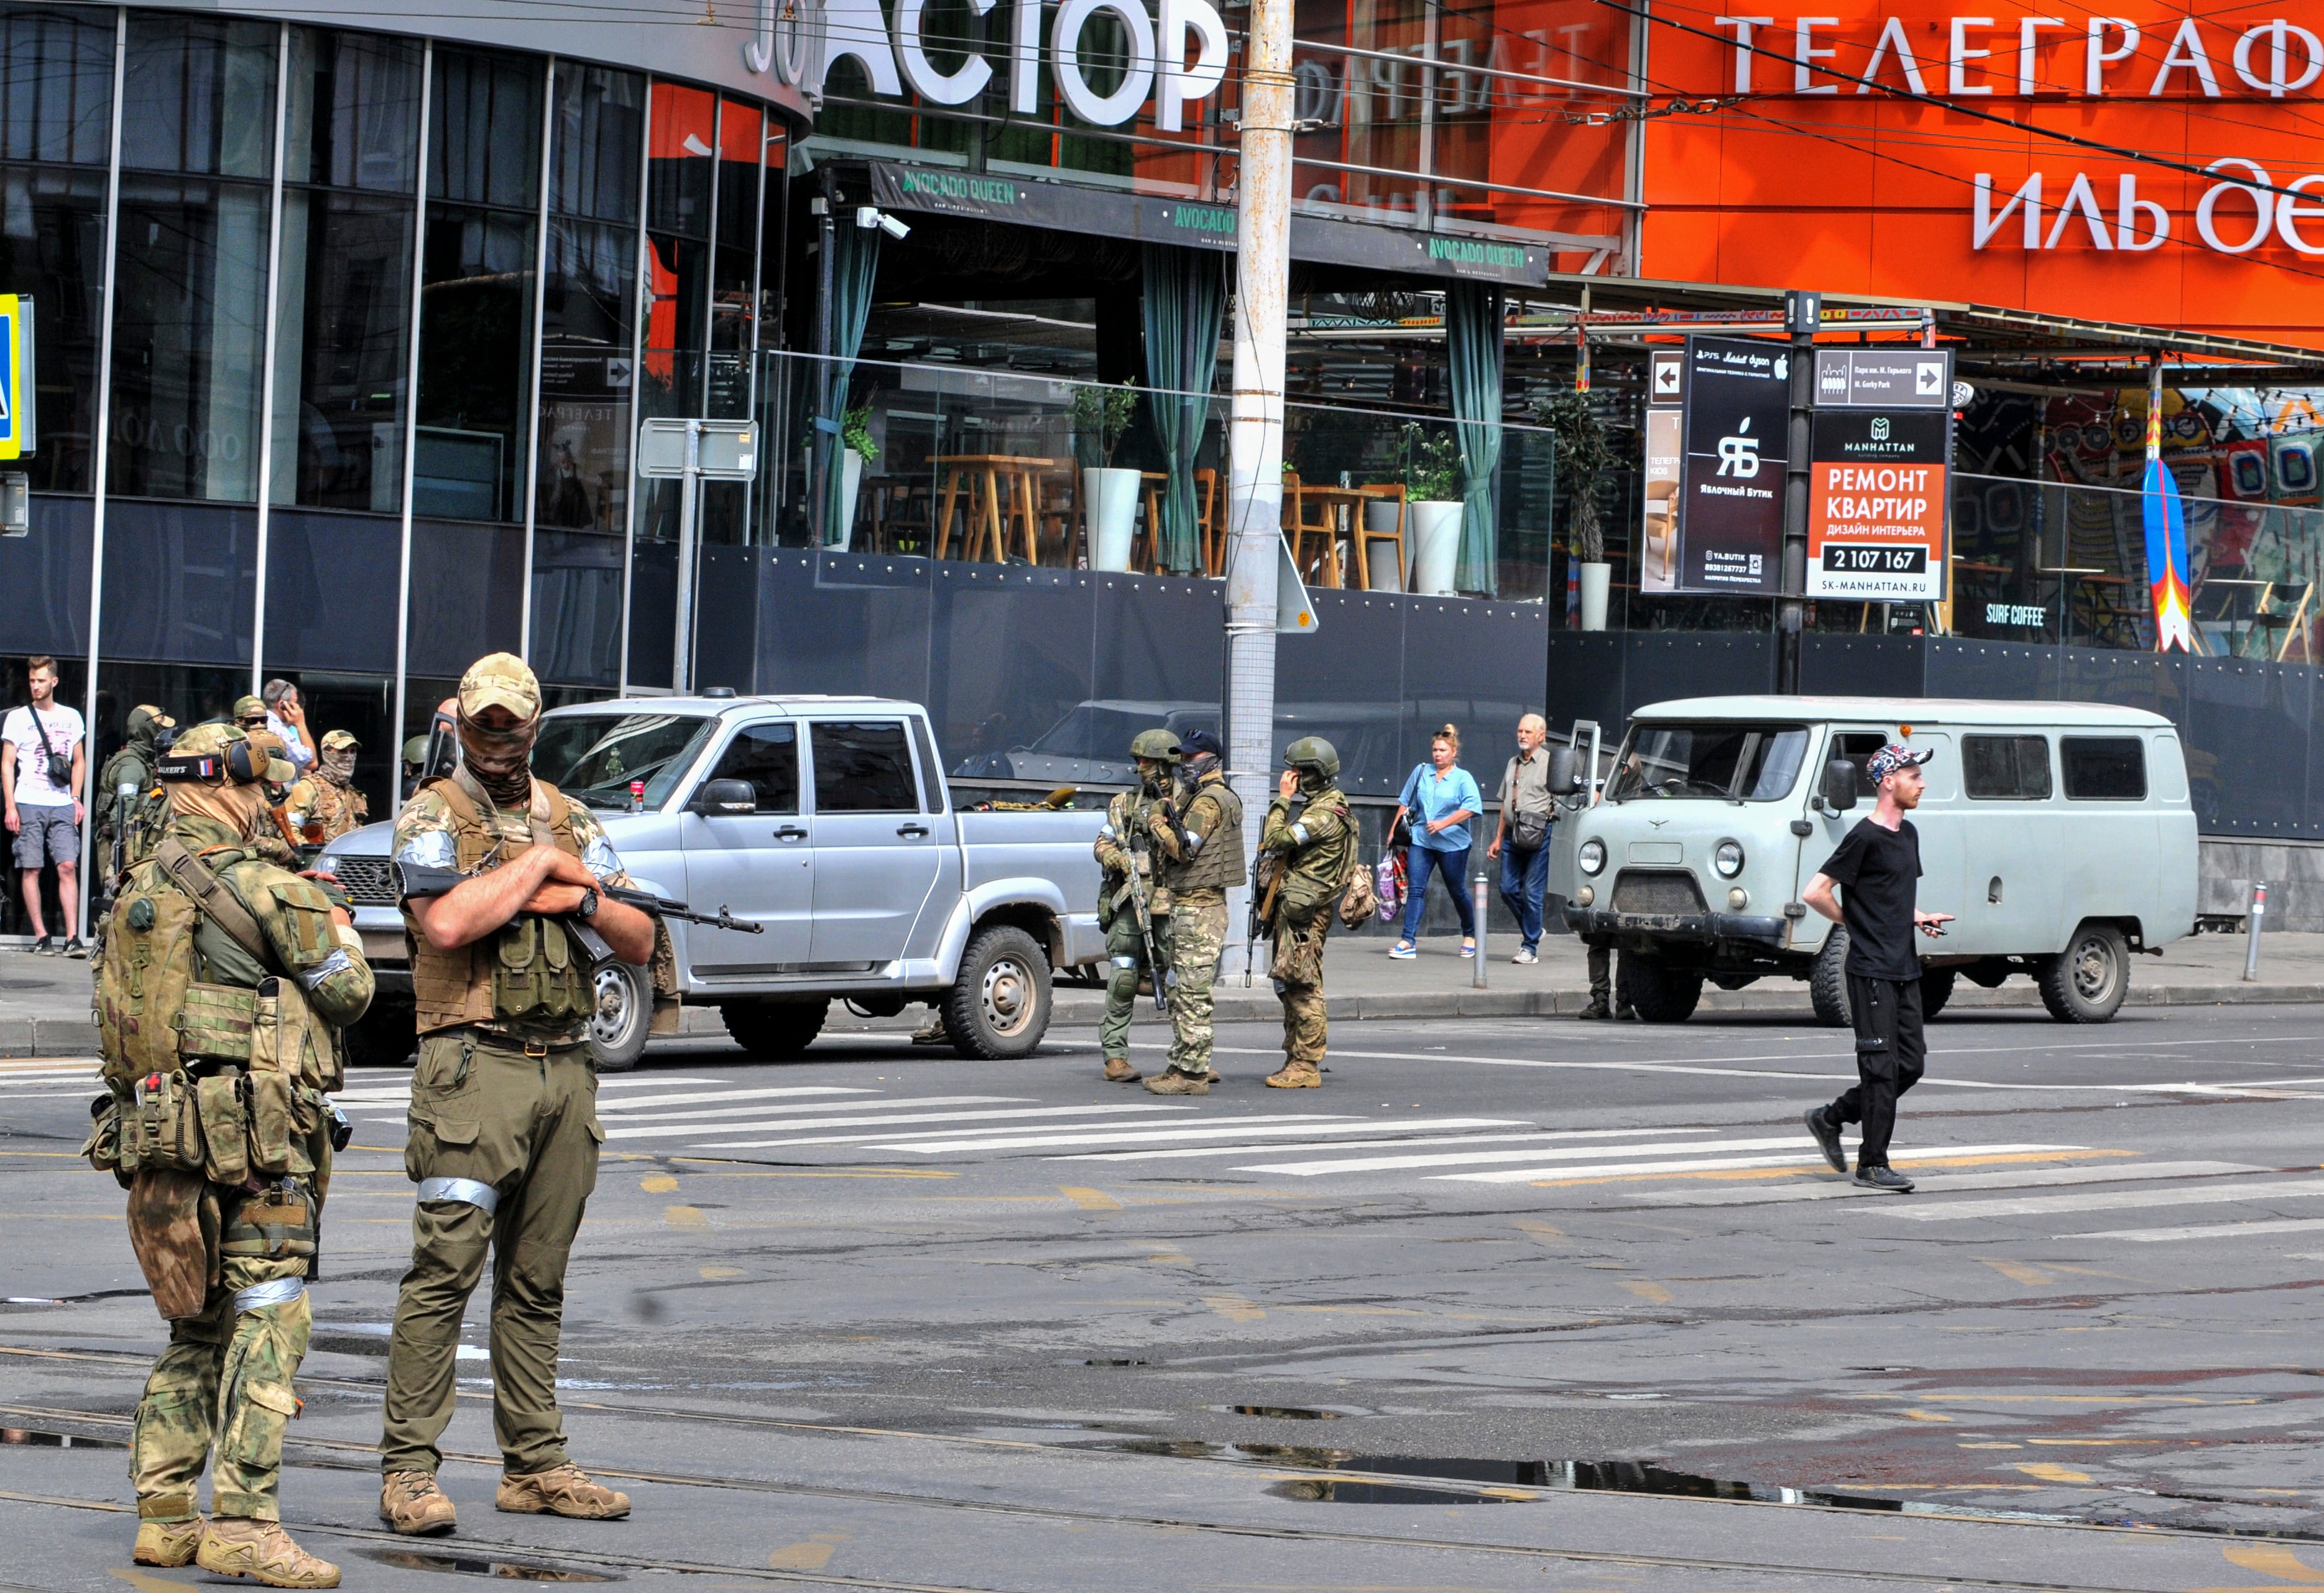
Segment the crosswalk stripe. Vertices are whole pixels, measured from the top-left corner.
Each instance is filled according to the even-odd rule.
[[[1824,1165],[1821,1153],[1812,1149],[1804,1154],[1755,1156],[1715,1157],[1680,1161],[1615,1163],[1594,1166],[1543,1166],[1460,1174],[1429,1174],[1431,1181],[1452,1181],[1495,1183],[1517,1183],[1547,1179],[1569,1181],[1588,1179],[1665,1176],[1683,1173]],[[2054,1154],[2083,1150],[2080,1146],[2025,1144],[1946,1147],[1945,1154],[1954,1156],[1979,1156],[2033,1152]]]
[[[2015,1216],[2038,1216],[2054,1212],[2189,1204],[2224,1203],[2272,1199],[2324,1197],[2324,1179],[2268,1181],[2228,1185],[2212,1185],[2166,1192],[2106,1192],[2015,1199],[1960,1202],[1932,1206],[1899,1202],[1880,1208],[1890,1214],[1914,1220],[1946,1220]]]
[[[1309,1151],[1340,1151],[1395,1146],[1477,1145],[1518,1140],[1537,1141],[1577,1137],[1638,1137],[1667,1132],[1660,1128],[1531,1132],[1504,1134],[1467,1134],[1414,1137],[1395,1137],[1307,1145],[1265,1145],[1245,1144],[1176,1148],[1084,1153],[1044,1158],[1058,1162],[1088,1161],[1117,1162],[1212,1157],[1253,1154],[1278,1155]],[[1397,1126],[1392,1123],[1373,1124],[1385,1134],[1393,1134]]]
[[[2132,1163],[2094,1166],[2019,1168],[1978,1173],[1914,1173],[1919,1194],[2091,1183],[2179,1179],[2246,1174],[2267,1170],[2236,1164],[2213,1162]],[[1818,1182],[1810,1183],[1783,1183],[1736,1189],[1685,1189],[1630,1192],[1626,1198],[1642,1202],[1675,1207],[1743,1205],[1849,1198],[1865,1192],[1850,1183]],[[1917,1169],[1929,1164],[1927,1160],[1896,1156],[1895,1165]],[[2113,1152],[2071,1154],[2127,1154]]]
[[[598,1110],[602,1121],[624,1124],[644,1121],[672,1121],[737,1115],[756,1120],[763,1115],[808,1113],[835,1110],[859,1111],[887,1111],[909,1108],[1013,1104],[1039,1105],[1037,1098],[989,1095],[964,1095],[848,1100],[842,1102],[825,1100],[781,1105],[754,1103],[739,1110],[730,1106],[678,1110],[635,1112],[600,1101]]]
[[[2231,1238],[2246,1236],[2305,1231],[2324,1229],[2324,1219],[2295,1219],[2237,1223],[2211,1224],[2175,1228],[2113,1230],[2054,1237],[2064,1238],[2116,1239],[2135,1242],[2164,1242],[2190,1239]]]
[[[623,1097],[613,1102],[600,1101],[601,1110],[632,1110],[646,1107],[784,1098],[855,1096],[882,1093],[865,1087],[818,1086],[789,1086],[719,1091],[676,1092],[640,1097]]]
[[[1522,1161],[1531,1162],[1580,1160],[1607,1156],[1609,1148],[1600,1145],[1473,1152],[1458,1152],[1267,1164],[1235,1169],[1239,1171],[1301,1176]],[[1797,1135],[1741,1140],[1708,1139],[1619,1146],[1620,1154],[1645,1156],[1674,1156],[1711,1152],[1738,1152],[1796,1147],[1803,1144]]]
[[[880,1137],[886,1128],[901,1122],[967,1122],[992,1119],[1165,1112],[1188,1110],[1166,1106],[1105,1105],[1094,1106],[911,1113],[890,1116],[842,1116],[819,1119],[754,1120],[717,1127],[696,1123],[636,1128],[607,1128],[608,1139],[627,1139],[651,1137],[694,1136],[697,1143],[711,1148],[742,1148],[716,1137],[756,1130],[792,1131],[822,1128],[862,1127],[870,1133],[844,1137],[847,1141]]]
[[[875,1144],[869,1148],[909,1150],[927,1154],[941,1152],[1038,1148],[1072,1144],[1136,1143],[1177,1138],[1194,1138],[1236,1135],[1376,1133],[1382,1125],[1375,1121],[1359,1119],[1335,1124],[1319,1117],[1287,1120],[1280,1119],[1244,1119],[1197,1128],[991,1138],[979,1137],[917,1145]],[[1523,1120],[1499,1119],[1439,1119],[1416,1121],[1404,1126],[1416,1129],[1441,1129],[1474,1127],[1502,1128],[1517,1126]]]

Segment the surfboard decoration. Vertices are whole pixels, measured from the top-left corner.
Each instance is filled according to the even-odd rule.
[[[2159,458],[2151,458],[2146,465],[2141,499],[2150,590],[2155,621],[2155,649],[2159,653],[2175,648],[2191,653],[2195,650],[2191,626],[2191,587],[2187,535],[2178,482]]]

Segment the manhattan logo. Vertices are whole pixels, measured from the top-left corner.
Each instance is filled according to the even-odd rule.
[[[1755,477],[1760,471],[1759,439],[1748,435],[1751,419],[1747,417],[1738,426],[1738,434],[1720,438],[1718,444],[1719,465],[1715,474],[1720,476],[1731,475],[1741,480]]]

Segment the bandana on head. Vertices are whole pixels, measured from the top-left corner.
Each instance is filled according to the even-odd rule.
[[[238,836],[254,840],[268,806],[263,784],[238,785],[228,780],[212,784],[192,781],[169,781],[163,787],[173,814],[178,816],[205,818],[226,825]]]
[[[353,749],[326,749],[318,753],[318,765],[322,774],[334,785],[344,787],[350,783],[356,755]]]

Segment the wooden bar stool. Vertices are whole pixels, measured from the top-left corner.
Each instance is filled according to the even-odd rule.
[[[1394,543],[1397,591],[1406,586],[1405,547],[1406,490],[1403,483],[1372,483],[1358,489],[1362,502],[1355,506],[1353,537],[1359,585],[1368,590],[1373,586],[1369,569],[1370,545],[1373,542]],[[1394,531],[1376,531],[1370,529],[1368,512],[1372,502],[1393,501],[1396,506]]]

